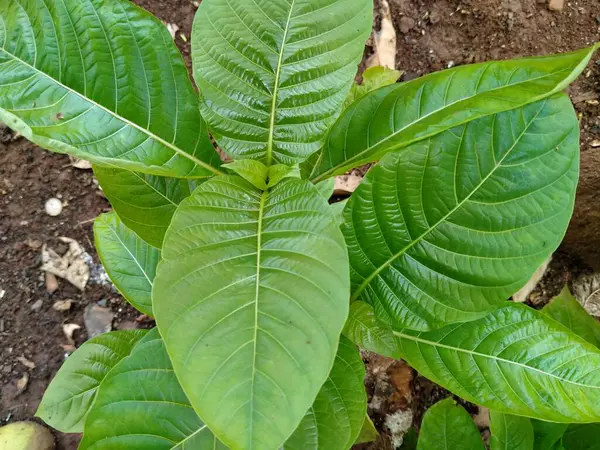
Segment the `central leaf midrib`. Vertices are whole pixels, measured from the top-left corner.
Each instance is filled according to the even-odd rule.
[[[360,285],[351,297],[352,301],[356,300],[360,294],[371,282],[378,275],[386,268],[420,242],[466,203],[483,185],[495,172],[501,166],[503,161],[508,157],[520,141],[531,125],[537,118],[547,103],[543,102],[539,109],[533,117],[527,124],[516,139],[511,147],[494,166],[490,171],[466,197],[434,224],[396,253],[370,274]],[[454,183],[456,183],[456,179],[453,179]]]
[[[266,163],[267,167],[271,166],[273,154],[274,133],[279,89],[281,70],[285,48],[293,12],[296,0],[292,0],[287,20],[282,39],[281,48],[279,54],[274,83],[270,115],[269,131],[267,144]]]
[[[260,283],[261,253],[262,241],[263,221],[265,205],[268,195],[268,191],[264,191],[260,199],[257,223],[257,242],[256,265],[256,274],[255,297],[254,301],[255,305],[254,311],[255,315],[254,320],[253,357],[253,361],[251,378],[250,397],[250,408],[248,434],[249,432],[249,442],[253,442],[253,427],[254,423],[253,419],[254,413],[254,395],[256,374],[257,372],[256,366],[257,350],[258,330]]]
[[[158,136],[149,130],[127,119],[104,106],[85,96],[37,68],[28,63],[0,46],[0,50],[16,61],[31,69],[36,73],[41,75],[49,79],[67,91],[75,95],[81,99],[104,111],[118,120],[142,132],[150,138],[155,140],[171,150],[175,153],[191,161],[197,165],[211,172],[215,175],[223,175],[221,171],[206,163],[200,160],[191,154]]]

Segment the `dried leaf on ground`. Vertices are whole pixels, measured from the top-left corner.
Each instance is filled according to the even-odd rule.
[[[397,37],[393,22],[389,5],[386,0],[381,0],[381,27],[380,31],[374,33],[374,42],[375,52],[367,61],[367,67],[381,66],[391,69],[396,69],[396,45]]]
[[[596,273],[591,274],[586,274],[579,277],[573,282],[572,288],[574,296],[588,313],[594,316],[600,316],[600,274]]]
[[[63,331],[69,342],[69,345],[74,345],[73,334],[75,331],[81,328],[82,327],[76,324],[64,324],[63,327]]]
[[[21,356],[16,359],[20,362],[25,366],[30,369],[34,369],[36,366],[34,362],[29,360],[23,356]]]
[[[41,270],[65,279],[78,288],[83,291],[90,277],[90,270],[84,258],[85,253],[79,243],[73,239],[61,237],[61,241],[69,244],[69,250],[62,256],[58,255],[55,251],[44,244],[42,248],[42,265]]]

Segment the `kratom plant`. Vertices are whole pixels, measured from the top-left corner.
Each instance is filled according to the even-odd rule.
[[[204,0],[197,11],[192,34],[192,58],[197,94],[168,31],[157,19],[125,0],[4,0],[0,2],[0,120],[39,146],[89,160],[114,212],[98,217],[94,227],[98,253],[116,287],[131,304],[157,320],[155,330],[116,331],[91,339],[68,358],[44,396],[37,415],[59,431],[85,433],[79,449],[347,449],[373,432],[367,413],[363,363],[357,346],[407,361],[418,371],[461,397],[503,413],[549,421],[581,423],[600,421],[600,350],[543,313],[506,301],[559,245],[571,215],[578,175],[578,120],[564,90],[588,64],[595,48],[554,56],[462,66],[397,85],[391,72],[372,68],[361,87],[353,84],[373,20],[371,0]],[[333,176],[377,161],[347,204],[329,206]],[[208,133],[233,161],[222,165]]]

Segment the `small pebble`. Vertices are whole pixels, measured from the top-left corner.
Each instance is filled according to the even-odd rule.
[[[39,299],[41,300],[38,300],[31,306],[31,310],[35,312],[39,312],[41,309],[43,305],[43,300]]]
[[[52,198],[48,200],[47,200],[45,204],[45,212],[49,215],[54,217],[59,215],[62,211],[63,205],[62,207],[62,202],[57,198]]]

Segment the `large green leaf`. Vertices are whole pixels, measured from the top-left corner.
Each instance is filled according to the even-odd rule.
[[[479,119],[450,130],[386,156],[367,176],[355,192],[345,209],[342,227],[349,249],[354,299],[361,298],[373,306],[378,317],[395,327],[428,330],[452,322],[473,320],[494,309],[520,288],[561,241],[572,213],[578,176],[579,144],[578,122],[567,95],[558,95],[518,109]]]
[[[455,403],[454,399],[448,398],[437,403],[428,410],[424,415],[418,440],[417,450],[429,450],[445,448],[455,450],[485,450],[480,434],[475,425],[472,418],[465,409]]]
[[[235,157],[261,159],[269,166],[273,162],[292,164],[302,161],[321,147],[326,133],[339,114],[357,71],[357,67],[363,55],[364,44],[372,28],[372,0],[210,0],[202,3],[195,19],[192,36],[194,71],[195,80],[202,94],[201,111],[218,143],[226,152]]]
[[[490,442],[490,450],[533,450],[534,442],[534,432],[532,424],[529,418],[505,414],[495,411],[490,411],[490,429],[491,433]]]
[[[130,354],[137,342],[146,334],[146,330],[128,330],[107,333],[93,338],[85,343],[67,359],[48,387],[35,415],[57,430],[67,433],[77,433],[83,431],[85,419],[96,397],[96,391],[111,369]]]
[[[197,416],[181,388],[173,371],[169,358],[157,329],[154,329],[145,336],[134,349],[131,355],[113,368],[100,386],[95,403],[86,420],[84,437],[78,450],[170,450],[205,449],[226,450]]]
[[[152,300],[151,296],[153,283],[160,255],[160,251],[145,242],[123,224],[118,215],[113,212],[99,216],[94,223],[94,232],[96,248],[100,259],[111,280],[121,293],[125,299],[137,309],[145,314],[152,315]]]
[[[589,61],[596,47],[575,52],[550,56],[463,66],[431,74],[409,82],[380,89],[367,95],[347,109],[332,128],[312,176],[317,181],[327,177],[343,173],[349,169],[380,159],[387,153],[407,146],[412,143],[423,140],[456,126],[484,116],[516,108],[539,100],[561,91],[580,74]]]
[[[364,385],[365,371],[364,365],[357,347],[346,338],[342,338],[331,373],[319,393],[312,407],[308,410],[298,428],[283,446],[284,450],[348,450],[357,440],[367,416],[367,398]]]
[[[562,446],[560,442],[564,433],[569,425],[564,423],[556,423],[537,420],[531,420],[534,431],[534,443],[533,450],[561,450]]]
[[[122,169],[99,166],[94,166],[94,173],[97,178],[104,193],[125,225],[147,242],[157,248],[161,248],[164,236],[178,204],[189,195],[193,188],[188,180],[176,179],[144,174]]]
[[[350,306],[350,310],[348,318],[344,327],[343,334],[360,347],[366,350],[380,354],[395,359],[401,359],[401,355],[398,348],[399,342],[397,337],[393,334],[392,329],[382,322],[377,319],[372,307],[368,303],[361,301],[355,301]]]
[[[276,449],[292,434],[313,402],[331,369],[338,346],[339,336],[348,312],[349,279],[347,267],[348,259],[342,236],[326,201],[311,182],[288,178],[264,193],[239,176],[215,177],[203,184],[181,203],[167,232],[153,292],[153,307],[156,319],[179,379],[194,408],[220,439],[233,449]]]
[[[204,177],[217,173],[218,158],[208,138],[206,127],[199,114],[197,96],[189,79],[184,63],[167,30],[160,21],[127,0],[65,0],[48,2],[44,0],[3,0],[0,5],[0,120],[36,144],[57,152],[66,153],[95,162],[104,162],[147,173],[183,177]]]
[[[586,312],[580,304],[571,294],[567,286],[565,286],[560,294],[544,307],[542,312],[567,327],[573,332],[597,347],[600,347],[600,323]]]
[[[587,342],[547,316],[521,304],[508,303],[484,318],[471,322],[451,325],[431,332],[398,331],[394,332],[400,339],[400,350],[405,360],[420,373],[465,399],[500,412],[559,422],[589,422],[600,421],[600,351]]]

